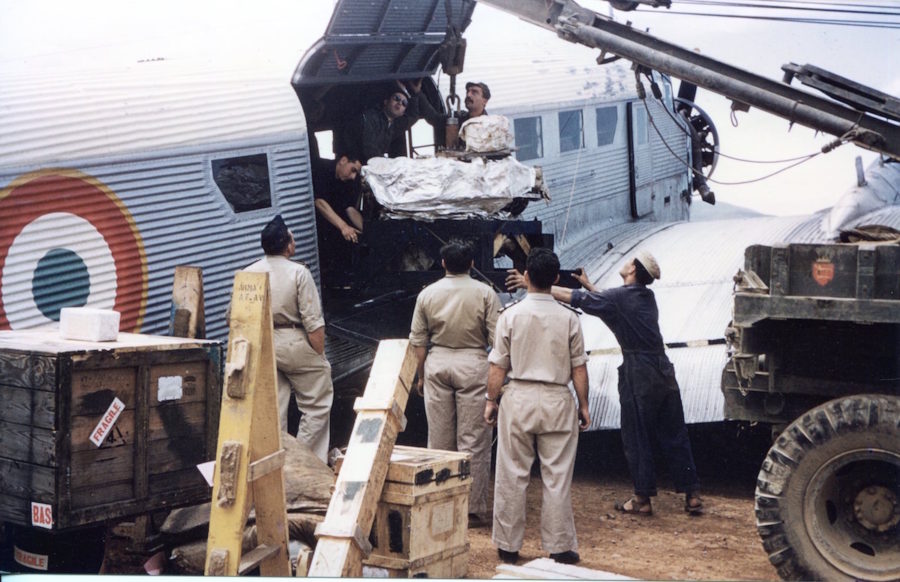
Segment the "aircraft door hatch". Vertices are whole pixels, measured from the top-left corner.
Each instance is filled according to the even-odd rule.
[[[475,4],[474,0],[373,0],[365,3],[348,0],[339,0],[323,37],[305,53],[293,76],[292,83],[299,93],[300,86],[354,83],[425,77],[432,75],[440,64],[440,49],[450,29],[457,34],[461,34],[470,22]]]

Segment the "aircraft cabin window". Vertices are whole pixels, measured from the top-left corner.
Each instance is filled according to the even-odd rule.
[[[646,145],[649,141],[649,127],[646,108],[642,107],[635,107],[634,124],[635,141],[636,145]]]
[[[254,155],[212,160],[211,164],[213,177],[219,189],[232,208],[235,213],[244,212],[271,207],[271,193],[267,155],[262,153]]]
[[[612,144],[615,139],[618,117],[618,111],[616,106],[596,108],[596,125],[598,142],[598,146],[602,146]]]
[[[559,133],[560,151],[561,153],[584,148],[582,110],[560,111],[558,115],[559,125]]]
[[[516,151],[516,159],[520,161],[532,160],[543,157],[542,132],[542,125],[540,117],[530,117],[526,118],[519,118],[514,120],[514,127]]]

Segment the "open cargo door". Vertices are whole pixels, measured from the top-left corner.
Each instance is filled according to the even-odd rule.
[[[292,83],[299,94],[301,87],[313,85],[355,83],[427,77],[433,74],[440,63],[439,50],[449,30],[462,33],[469,23],[476,3],[472,0],[339,0],[323,37],[306,52],[293,76]]]

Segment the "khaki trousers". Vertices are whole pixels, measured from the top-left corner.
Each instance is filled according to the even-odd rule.
[[[498,447],[494,489],[495,493],[492,540],[498,548],[508,551],[519,551],[523,543],[526,514],[526,489],[529,483],[532,464],[536,453],[540,459],[542,487],[541,536],[543,549],[552,554],[578,549],[571,498],[571,484],[578,438],[577,413],[575,401],[568,387],[564,386],[512,380],[501,400],[498,423]]]
[[[333,387],[331,377],[331,367],[325,356],[319,354],[312,349],[303,330],[295,329],[275,329],[274,339],[278,377],[278,385],[277,396],[281,430],[287,432],[287,415],[291,392],[293,392],[299,409],[302,413],[297,434],[298,440],[308,446],[317,457],[327,463],[330,432],[330,416],[333,399]]]
[[[490,474],[492,429],[483,419],[488,368],[487,355],[484,349],[452,349],[434,346],[425,361],[424,399],[428,426],[428,448],[464,452],[472,454],[471,465],[472,487],[470,493],[469,512],[487,518],[490,512]]]

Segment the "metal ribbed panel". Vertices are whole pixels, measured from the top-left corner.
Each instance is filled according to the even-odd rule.
[[[845,228],[856,228],[860,226],[871,225],[878,225],[887,226],[900,231],[900,206],[891,206],[862,216],[854,220]]]
[[[720,386],[721,374],[727,359],[724,344],[709,346],[671,349],[666,351],[675,368],[680,389],[686,424],[716,422],[724,420],[724,400]],[[620,409],[618,391],[618,367],[622,361],[621,354],[590,355],[588,363],[588,371],[590,387],[589,404],[592,422],[589,430],[620,429]]]
[[[5,78],[0,100],[0,158],[3,168],[36,164],[60,164],[71,160],[137,154],[146,159],[151,151],[202,144],[269,139],[274,135],[290,135],[305,131],[304,118],[287,78],[271,77],[254,70],[217,72],[160,62],[140,63],[125,70],[86,75],[56,74],[51,78]]]
[[[302,110],[287,79],[261,78],[255,71],[241,73],[195,70],[189,75],[176,65],[166,75],[160,70],[171,63],[151,63],[119,75],[101,73],[89,79],[79,78],[13,82],[0,98],[2,121],[14,120],[16,131],[0,134],[0,188],[33,180],[35,176],[57,176],[61,171],[39,169],[49,164],[71,168],[60,173],[76,177],[42,196],[25,198],[11,188],[1,203],[0,237],[17,236],[2,229],[23,227],[15,216],[38,217],[39,232],[17,240],[26,241],[0,260],[3,268],[2,306],[6,312],[26,316],[12,327],[29,327],[49,321],[34,304],[38,294],[45,304],[61,304],[67,285],[52,263],[41,271],[42,280],[53,281],[55,292],[34,283],[40,259],[55,253],[73,251],[91,272],[74,283],[90,291],[87,306],[113,308],[136,319],[143,312],[142,333],[164,333],[168,326],[175,265],[194,265],[203,268],[208,337],[223,340],[228,333],[224,318],[235,271],[260,257],[259,231],[276,213],[282,214],[297,236],[298,257],[318,273],[306,130]],[[272,207],[235,214],[212,178],[211,160],[263,154],[267,156]],[[122,262],[122,247],[143,252],[143,259]],[[93,185],[101,194],[90,199],[81,194]],[[123,272],[124,265],[137,272]]]

